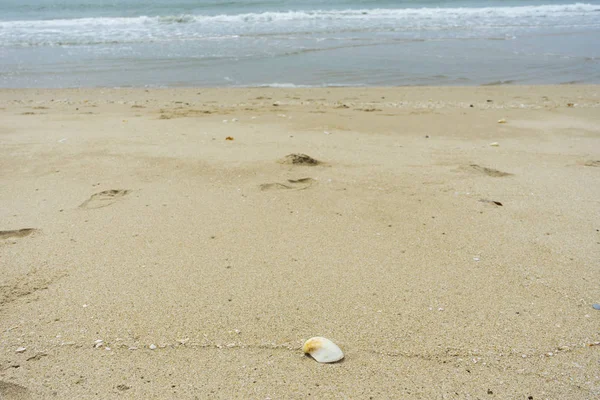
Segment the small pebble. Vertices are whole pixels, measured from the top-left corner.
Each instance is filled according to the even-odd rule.
[[[499,143],[497,142],[493,142],[489,144],[490,146],[494,147],[498,147],[499,145]]]
[[[24,347],[20,347],[16,349],[16,353],[22,353],[26,351],[26,348]]]
[[[598,303],[596,303],[592,305],[592,308],[596,310],[600,310],[600,304]]]
[[[154,350],[158,347],[156,345],[152,344],[148,347],[152,350]]]

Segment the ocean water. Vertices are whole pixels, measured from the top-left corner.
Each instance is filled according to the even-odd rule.
[[[360,86],[600,83],[600,0],[579,3],[566,0],[446,0],[228,0],[0,0],[0,87],[80,87],[259,86]]]

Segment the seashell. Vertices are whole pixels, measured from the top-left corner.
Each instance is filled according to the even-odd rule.
[[[306,341],[303,346],[303,352],[309,354],[317,361],[321,363],[331,363],[336,362],[345,357],[341,349],[329,339],[322,337],[313,337]]]
[[[499,120],[498,119],[498,123],[503,124],[507,122],[507,120],[503,118]]]

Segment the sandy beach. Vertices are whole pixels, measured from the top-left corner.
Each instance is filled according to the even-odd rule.
[[[292,89],[0,89],[0,398],[281,399],[594,399],[600,397],[600,313],[591,306],[600,302],[600,86],[524,86]],[[341,346],[346,359],[336,364],[319,364],[301,352],[303,342],[313,336],[325,336]],[[289,154],[307,154],[319,164],[289,163]]]

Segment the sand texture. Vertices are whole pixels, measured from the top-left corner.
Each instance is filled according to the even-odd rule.
[[[600,301],[600,86],[538,86],[534,87],[270,89],[158,89],[0,90],[0,399],[127,399],[307,399],[595,399],[600,397],[600,313],[591,306]],[[301,353],[302,343],[311,336],[326,336],[342,348],[346,359],[336,364],[320,364]]]

